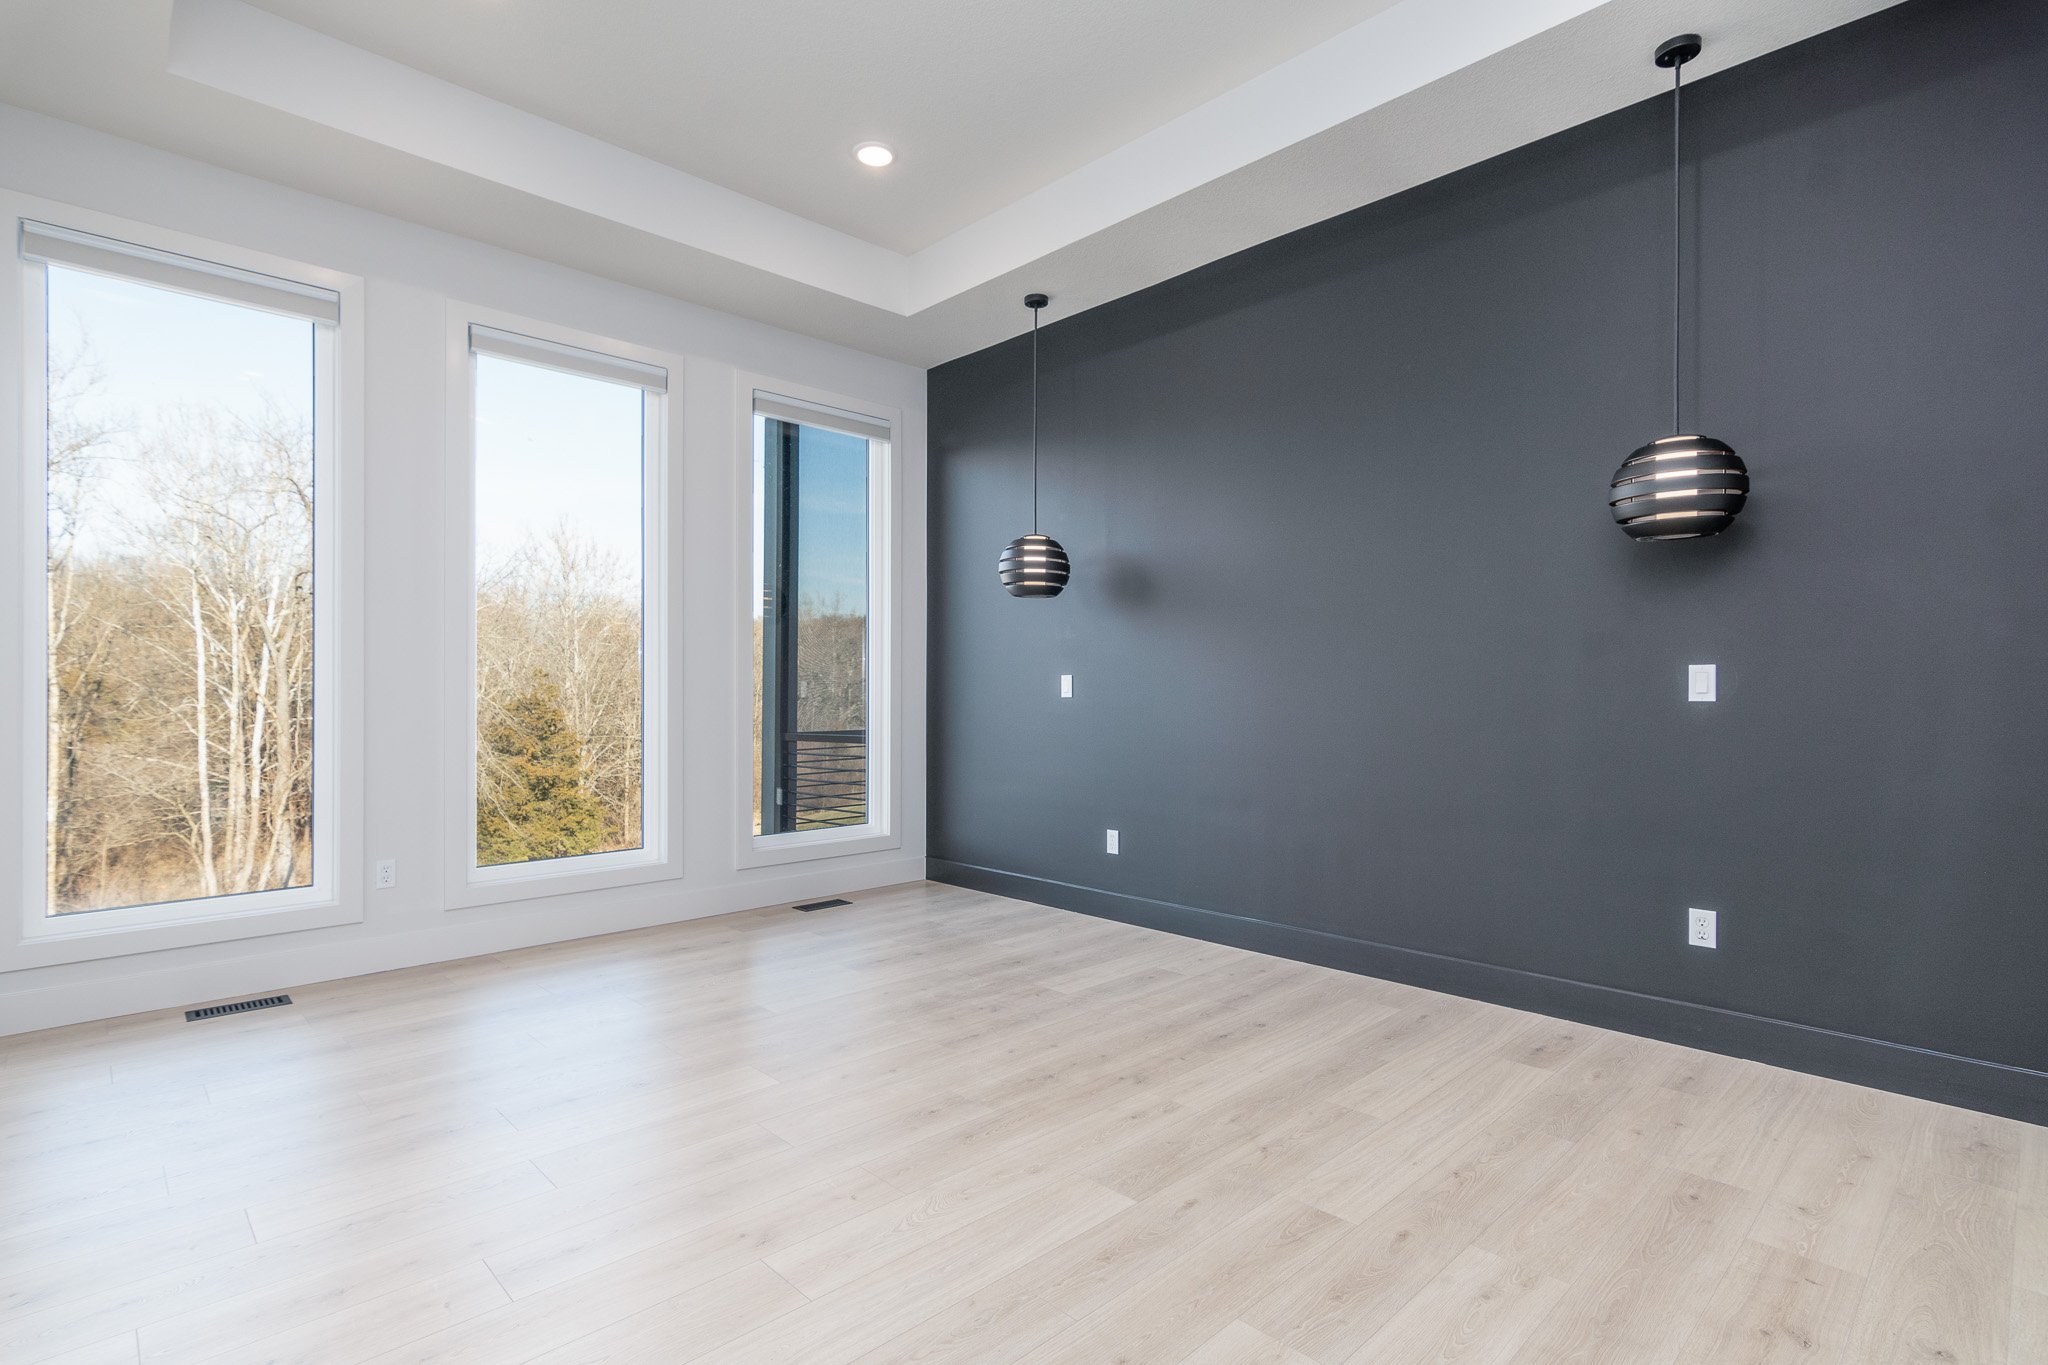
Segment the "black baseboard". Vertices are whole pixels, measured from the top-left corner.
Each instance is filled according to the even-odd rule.
[[[938,881],[1281,957],[1321,965],[2041,1124],[2048,1124],[2048,1073],[1939,1052],[1796,1023],[1214,911],[931,857],[927,876]]]

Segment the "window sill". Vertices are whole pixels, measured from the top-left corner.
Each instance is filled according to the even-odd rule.
[[[456,872],[447,888],[445,906],[451,910],[470,909],[576,893],[681,879],[683,871],[677,860],[667,857],[651,857],[635,853],[631,858],[603,854],[487,869],[462,869]]]
[[[72,928],[38,925],[33,932],[24,926],[0,963],[0,970],[20,970],[191,947],[357,923],[363,920],[361,905],[329,900],[308,905],[171,919],[155,924]],[[75,917],[83,920],[97,912],[79,912]]]
[[[735,866],[740,869],[774,866],[901,849],[900,837],[869,824],[841,830],[827,830],[765,836],[743,834],[736,853]]]

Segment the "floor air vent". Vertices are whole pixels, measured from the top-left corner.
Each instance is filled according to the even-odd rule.
[[[842,898],[833,898],[811,902],[795,904],[793,908],[802,912],[809,912],[829,908],[833,908],[851,905],[852,901]]]
[[[187,1022],[208,1019],[291,1004],[291,997],[283,994],[251,999],[186,1011],[185,1016]]]

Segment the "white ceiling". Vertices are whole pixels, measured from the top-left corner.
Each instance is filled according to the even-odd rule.
[[[1264,6],[1227,0],[728,0],[720,4],[627,0],[0,0],[0,99],[228,167],[917,364],[933,364],[1019,331],[1028,288],[1054,294],[1049,320],[1085,308],[1657,93],[1669,83],[1647,60],[1657,40],[1691,27],[1707,36],[1701,76],[1893,4],[1895,0],[1302,0]],[[894,145],[900,161],[879,173],[855,165],[850,148],[868,138]]]
[[[253,0],[258,8],[896,252],[912,253],[1371,16],[1394,0],[1288,0],[1276,5],[1227,0],[788,0],[719,3],[631,0],[568,4],[530,0]],[[866,139],[890,144],[900,159],[884,176],[858,166],[848,153]]]

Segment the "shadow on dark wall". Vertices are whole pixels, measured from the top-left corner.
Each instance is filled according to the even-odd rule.
[[[1102,579],[1104,596],[1115,606],[1126,611],[1142,611],[1154,603],[1158,595],[1158,583],[1152,566],[1142,561],[1128,558],[1114,558],[1097,567]]]

